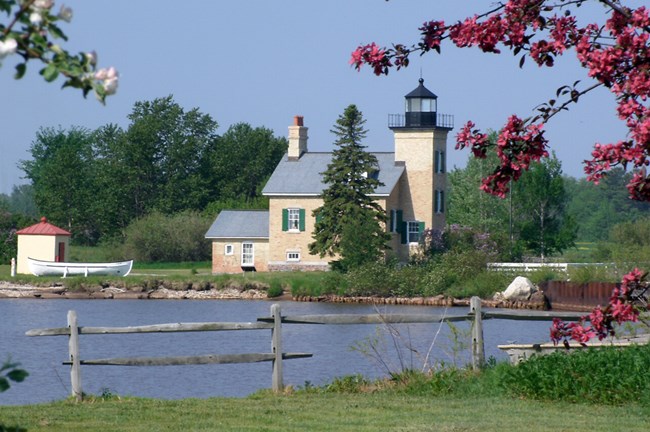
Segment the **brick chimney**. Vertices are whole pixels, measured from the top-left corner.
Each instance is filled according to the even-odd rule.
[[[294,116],[294,121],[292,126],[289,126],[289,134],[288,138],[289,142],[288,151],[288,161],[298,161],[302,154],[307,152],[307,142],[308,138],[307,134],[308,128],[303,126],[303,116]]]

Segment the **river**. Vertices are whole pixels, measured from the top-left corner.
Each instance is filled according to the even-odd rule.
[[[13,383],[9,390],[0,394],[0,405],[33,404],[66,398],[70,393],[69,367],[61,364],[67,356],[67,337],[27,337],[24,332],[34,328],[65,327],[67,310],[77,311],[79,326],[119,326],[185,322],[250,322],[270,315],[271,301],[222,300],[47,300],[1,299],[0,304],[0,362],[10,356],[30,373],[23,383]],[[429,352],[429,364],[464,365],[469,362],[469,353],[461,346],[468,343],[469,323],[459,323],[455,326],[457,337],[446,324],[411,324],[398,326],[399,336],[393,339],[381,325],[283,325],[284,352],[313,352],[313,358],[284,361],[284,383],[295,387],[324,384],[339,376],[359,374],[372,378],[386,375],[386,369],[370,357],[351,347],[378,337],[385,342],[379,356],[397,371],[401,365],[421,369]],[[193,397],[202,398],[217,396],[242,397],[271,386],[271,362],[250,364],[140,367],[82,366],[82,385],[85,393],[126,395],[170,399]],[[80,350],[82,359],[140,356],[160,356],[270,352],[270,330],[245,331],[112,335],[81,335]],[[496,348],[498,344],[548,341],[549,322],[488,320],[483,323],[486,355],[505,361],[506,355]],[[283,315],[390,312],[459,315],[467,313],[467,308],[443,308],[419,306],[383,306],[378,309],[371,305],[286,302],[279,302]],[[401,347],[411,343],[417,352],[401,349],[397,355],[393,340],[400,340]]]

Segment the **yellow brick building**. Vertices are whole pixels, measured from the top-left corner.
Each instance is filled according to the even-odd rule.
[[[308,128],[304,126],[302,117],[296,115],[293,125],[289,127],[289,145],[287,153],[279,163],[263,190],[263,194],[269,198],[269,211],[222,211],[205,235],[213,242],[212,273],[231,273],[251,270],[262,271],[293,270],[320,270],[328,268],[330,257],[321,258],[309,253],[308,244],[313,242],[312,234],[315,222],[312,211],[322,205],[321,193],[326,188],[321,175],[331,161],[332,153],[308,152]],[[421,233],[427,228],[443,229],[445,222],[446,172],[446,144],[448,132],[453,128],[453,116],[437,113],[437,96],[426,88],[421,78],[419,86],[405,97],[405,114],[389,115],[389,127],[394,133],[394,152],[371,152],[378,159],[378,171],[374,174],[383,185],[378,187],[371,196],[387,211],[388,221],[386,229],[393,235],[389,244],[393,253],[400,261],[407,261],[420,239]]]

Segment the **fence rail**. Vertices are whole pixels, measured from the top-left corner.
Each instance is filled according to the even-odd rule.
[[[361,324],[398,324],[472,321],[471,349],[472,353],[472,365],[476,370],[484,364],[485,356],[482,321],[488,319],[527,320],[540,320],[551,321],[555,316],[568,320],[579,320],[583,314],[571,312],[549,312],[514,310],[510,311],[482,311],[480,298],[474,296],[470,302],[469,313],[456,315],[396,314],[370,314],[292,315],[282,317],[279,304],[271,305],[271,316],[259,318],[257,322],[218,322],[161,324],[125,327],[87,327],[78,325],[76,311],[68,311],[68,327],[37,329],[26,331],[26,336],[69,336],[69,359],[62,364],[71,366],[72,395],[78,400],[82,399],[81,366],[102,365],[125,366],[151,366],[184,365],[272,362],[272,388],[276,393],[284,388],[282,366],[283,360],[313,357],[311,353],[282,353],[282,324],[350,325]],[[79,350],[79,335],[92,335],[214,331],[258,330],[271,330],[271,353],[217,354],[165,357],[138,357],[81,360]]]

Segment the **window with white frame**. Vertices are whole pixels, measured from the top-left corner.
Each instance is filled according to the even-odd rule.
[[[231,244],[226,244],[224,248],[224,254],[227,255],[233,255],[234,253],[234,246]]]
[[[300,209],[295,208],[292,208],[288,209],[288,224],[289,230],[299,230],[300,224]]]
[[[286,255],[286,260],[289,262],[296,262],[300,261],[300,252],[298,251],[288,251]]]
[[[418,221],[407,221],[407,243],[418,243],[420,239],[421,231],[421,227],[422,223]]]
[[[254,266],[254,245],[251,241],[242,243],[241,264],[242,266],[249,267]]]

